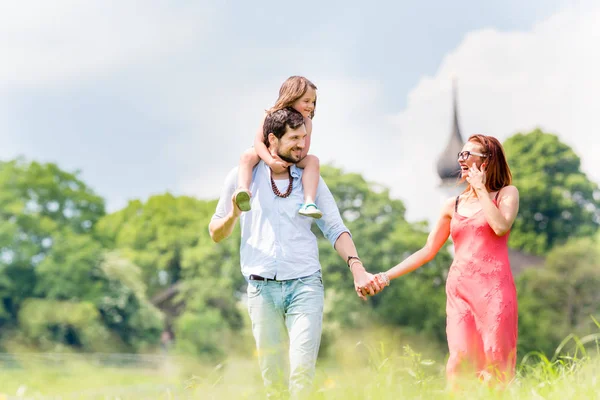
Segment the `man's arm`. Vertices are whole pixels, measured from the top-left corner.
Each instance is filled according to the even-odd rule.
[[[213,241],[218,242],[230,236],[241,213],[234,200],[237,175],[237,168],[230,172],[226,179],[216,210],[209,224],[209,232]]]
[[[235,202],[235,193],[231,197],[232,205],[232,210],[224,217],[211,220],[209,227],[209,232],[212,239],[215,243],[217,243],[230,236],[241,213],[241,211]]]
[[[348,263],[348,257],[358,257],[358,253],[352,238],[350,232],[344,224],[332,194],[321,177],[319,184],[317,194],[317,200],[319,207],[323,212],[323,217],[316,222],[318,226],[326,238],[331,242],[338,253],[345,263]],[[355,289],[361,299],[366,299],[365,294],[374,295],[383,289],[374,276],[366,271],[360,259],[354,258],[350,260],[350,269],[354,279]]]
[[[355,289],[358,295],[361,299],[366,300],[366,295],[372,295],[376,294],[382,290],[384,286],[381,285],[374,275],[371,274],[366,271],[360,259],[354,243],[349,233],[350,232],[343,232],[335,243],[335,249],[343,260],[349,264],[349,268],[353,276]],[[349,260],[348,257],[354,257]]]

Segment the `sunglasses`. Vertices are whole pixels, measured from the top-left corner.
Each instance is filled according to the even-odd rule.
[[[458,158],[460,161],[464,161],[468,159],[471,155],[482,157],[487,157],[487,154],[485,154],[469,151],[463,151],[458,153]]]

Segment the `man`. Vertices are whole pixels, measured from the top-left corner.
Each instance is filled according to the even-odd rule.
[[[230,171],[209,228],[212,239],[217,243],[230,235],[238,219],[241,223],[241,270],[248,282],[248,308],[264,383],[270,396],[288,388],[293,398],[310,393],[321,336],[324,295],[316,236],[310,231],[313,219],[299,215],[298,210],[303,201],[302,170],[293,165],[300,160],[306,137],[306,132],[302,115],[291,108],[274,112],[266,116],[263,126],[265,143],[273,155],[292,165],[282,173],[275,173],[262,161],[254,168],[251,188],[252,196],[251,211],[243,213],[234,202],[238,168]],[[324,216],[315,222],[351,270],[357,293],[362,299],[379,292],[383,288],[376,277],[366,272],[359,258],[349,231],[344,225],[334,199],[325,182],[320,179],[316,198]],[[285,349],[289,343],[289,384],[285,384]]]

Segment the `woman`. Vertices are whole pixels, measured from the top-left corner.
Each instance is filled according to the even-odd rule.
[[[447,302],[447,336],[450,355],[446,367],[448,381],[452,384],[461,372],[473,373],[487,381],[493,377],[502,382],[508,382],[515,374],[517,331],[517,304],[516,291],[509,263],[507,244],[510,230],[518,212],[519,196],[517,188],[511,185],[511,173],[501,145],[494,137],[473,134],[458,155],[462,179],[468,181],[468,186],[461,195],[447,200],[443,207],[441,216],[430,234],[424,247],[394,267],[379,276],[385,283],[414,270],[433,259],[451,234],[455,249],[454,261],[449,271],[446,284]]]

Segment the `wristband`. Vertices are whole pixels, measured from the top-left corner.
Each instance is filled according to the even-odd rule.
[[[351,264],[350,263],[351,260],[355,259],[361,262],[362,264],[362,262],[358,256],[348,256],[347,260],[347,264],[350,269]]]

